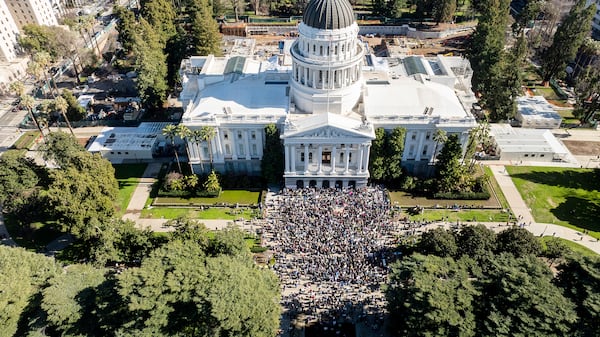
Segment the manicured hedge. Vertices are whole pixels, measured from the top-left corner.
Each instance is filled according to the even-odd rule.
[[[483,191],[481,192],[476,192],[454,193],[450,192],[446,193],[435,193],[433,196],[434,199],[443,199],[466,200],[488,200],[491,196],[488,191]]]

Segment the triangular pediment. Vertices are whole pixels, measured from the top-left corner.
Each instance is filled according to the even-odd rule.
[[[351,138],[374,139],[374,131],[372,125],[364,123],[362,121],[331,113],[325,113],[294,121],[286,121],[285,129],[282,138],[286,139],[295,138],[311,138],[318,139],[341,138]]]
[[[337,138],[371,138],[368,135],[368,129],[366,133],[354,130],[341,129],[337,127],[329,126],[324,126],[313,129],[306,130],[292,134],[286,137],[287,138]]]

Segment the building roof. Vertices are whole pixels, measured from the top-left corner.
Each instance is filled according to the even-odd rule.
[[[568,149],[554,137],[550,130],[523,128],[514,128],[507,124],[490,124],[490,132],[500,149],[501,153],[548,153],[564,155],[569,153]]]
[[[329,30],[346,28],[352,25],[355,21],[354,13],[351,4],[346,0],[311,0],[304,11],[303,20],[304,24],[317,29]]]
[[[137,127],[105,127],[102,131],[96,138],[93,143],[89,146],[88,151],[93,152],[120,151],[134,151],[138,150],[151,151],[154,144],[161,134],[164,127],[170,123],[163,122],[149,122],[147,123],[142,123]]]
[[[380,74],[380,80],[376,81],[371,73],[367,79],[367,87],[364,99],[365,112],[368,119],[377,124],[385,124],[385,120],[391,123],[410,123],[411,119],[416,122],[437,117],[446,120],[463,120],[474,124],[475,120],[463,107],[454,90],[445,85],[424,80],[416,80],[411,77],[402,77],[395,79],[386,78],[385,74]]]
[[[199,75],[189,75],[189,81],[195,81],[199,83],[196,87],[201,88],[186,109],[183,118],[186,123],[216,121],[217,117],[225,120],[243,122],[253,118],[284,116],[289,106],[289,68],[278,64],[278,58],[268,61],[259,61],[246,57],[235,56],[230,58],[226,57],[218,58],[212,57],[202,64],[202,69]]]
[[[548,119],[558,121],[562,120],[562,118],[554,109],[552,105],[548,103],[546,99],[542,96],[523,96],[517,98],[517,109],[519,114],[528,119],[544,120]]]

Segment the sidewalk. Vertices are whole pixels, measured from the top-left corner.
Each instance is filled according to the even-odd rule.
[[[498,165],[488,165],[492,172],[507,200],[514,215],[523,217],[517,222],[526,224],[524,227],[536,236],[553,236],[573,241],[600,254],[600,242],[590,236],[570,228],[554,224],[536,223],[529,209],[521,196],[504,166]],[[493,228],[494,224],[487,223],[486,226]],[[500,231],[506,227],[499,229]]]

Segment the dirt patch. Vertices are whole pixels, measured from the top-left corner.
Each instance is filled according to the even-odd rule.
[[[563,140],[564,145],[566,146],[573,155],[580,155],[595,156],[600,155],[600,142],[582,141],[567,140]]]

